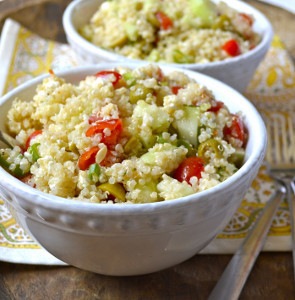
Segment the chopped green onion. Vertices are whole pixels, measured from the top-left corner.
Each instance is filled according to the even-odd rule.
[[[176,145],[178,146],[176,147],[184,146],[188,151],[186,155],[188,157],[192,156],[196,156],[197,149],[194,148],[190,143],[185,140],[181,139],[178,139]]]
[[[9,168],[10,165],[5,158],[1,155],[0,156],[0,165],[5,168]]]
[[[33,145],[28,148],[28,152],[32,155],[32,159],[35,163],[40,157],[40,155],[39,155],[37,147],[41,144],[39,143],[34,143]]]
[[[25,172],[21,169],[19,164],[17,164],[15,168],[12,172],[14,176],[19,177],[23,177],[27,175],[27,173],[23,173]]]
[[[157,143],[161,143],[162,144],[170,142],[166,139],[160,134],[158,135],[157,136]]]
[[[26,176],[27,174],[28,173],[23,173],[25,172],[21,169],[19,164],[15,165],[15,166],[14,170],[10,170],[9,168],[11,164],[7,162],[7,161],[4,157],[0,155],[0,165],[4,168],[10,173],[15,176],[20,178]]]
[[[177,145],[178,147],[183,146],[189,150],[191,150],[192,147],[189,143],[182,139],[178,139],[180,140],[177,140]]]
[[[90,179],[91,180],[96,183],[97,181],[98,183],[99,178],[98,178],[100,174],[100,166],[96,163],[92,164],[91,164],[89,168],[88,175]]]
[[[176,49],[174,49],[173,52],[173,60],[177,63],[191,63],[192,61],[192,59],[191,58],[180,51]]]

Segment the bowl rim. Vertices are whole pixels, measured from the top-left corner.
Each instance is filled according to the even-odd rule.
[[[258,138],[255,141],[255,147],[253,152],[249,156],[247,160],[239,170],[229,178],[215,186],[203,191],[194,194],[179,198],[165,201],[149,203],[132,203],[112,204],[84,202],[80,200],[69,199],[45,193],[27,185],[11,175],[4,169],[0,166],[0,173],[1,185],[5,185],[5,187],[14,194],[22,198],[26,193],[26,201],[37,207],[42,207],[51,210],[55,210],[67,212],[76,212],[93,213],[102,215],[106,214],[120,215],[137,214],[157,212],[168,209],[172,206],[180,208],[200,199],[209,197],[214,194],[220,192],[230,186],[239,184],[239,180],[252,170],[263,160],[266,150],[267,136],[265,126],[261,116],[252,103],[241,94],[226,84],[218,80],[198,72],[169,67],[163,67],[163,72],[179,71],[184,73],[197,81],[200,79],[209,83],[208,88],[212,90],[222,90],[223,93],[228,94],[242,101],[243,107],[251,112],[251,121],[255,115],[254,121],[255,125],[252,130]],[[121,66],[135,68],[150,64],[149,63],[137,64],[123,63],[118,62],[110,63],[72,67],[65,70],[56,71],[55,74],[60,77],[74,76],[84,72],[93,72],[105,69],[110,69]],[[0,98],[0,111],[3,104],[14,99],[15,95],[37,84],[41,83],[43,79],[49,76],[48,73],[27,81],[6,94]]]
[[[238,11],[244,11],[245,8],[257,19],[263,24],[261,36],[263,38],[257,46],[249,51],[238,56],[215,62],[201,63],[188,63],[182,64],[158,62],[149,62],[154,63],[164,66],[179,67],[186,69],[200,70],[221,67],[233,63],[241,62],[242,60],[246,60],[250,57],[254,56],[268,48],[271,43],[273,35],[273,31],[272,26],[268,19],[259,10],[248,4],[239,0],[227,0],[226,2],[229,6],[234,5]],[[146,60],[134,59],[112,52],[103,49],[88,41],[80,35],[74,26],[72,20],[76,7],[83,3],[84,7],[88,2],[91,3],[102,0],[73,0],[66,8],[63,14],[62,21],[65,33],[69,41],[74,40],[75,44],[96,56],[104,57],[112,61],[129,61],[135,63],[139,63]],[[214,2],[220,2],[223,0],[211,0]]]

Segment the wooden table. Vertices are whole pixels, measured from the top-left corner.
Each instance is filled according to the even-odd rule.
[[[121,299],[143,300],[148,299],[206,299],[219,278],[230,259],[232,255],[197,255],[189,260],[175,267],[151,275],[128,277],[111,277],[100,275],[70,267],[55,267],[14,264],[0,262],[0,300],[25,299],[72,299],[108,299],[112,300]],[[284,300],[295,299],[295,291],[293,275],[292,257],[291,252],[285,253],[261,253],[245,285],[240,297],[241,300],[275,299]],[[21,23],[28,28],[42,36],[60,41],[66,41],[61,24],[62,13],[69,0],[5,0],[0,3],[0,30],[6,17],[10,17]],[[272,22],[275,32],[280,35],[290,53],[295,57],[295,41],[294,37],[295,25],[295,16],[281,9],[251,0],[246,1],[261,10]]]

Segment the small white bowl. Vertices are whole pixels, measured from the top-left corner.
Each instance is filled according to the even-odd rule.
[[[47,250],[62,261],[74,266],[102,274],[113,275],[134,275],[150,273],[170,267],[190,258],[203,248],[223,230],[239,206],[246,192],[254,179],[263,160],[266,147],[266,132],[264,124],[259,114],[253,105],[240,94],[223,83],[200,73],[183,71],[190,77],[212,90],[216,98],[226,104],[232,113],[241,111],[245,117],[244,122],[249,134],[249,138],[247,142],[245,161],[242,167],[232,176],[218,185],[205,191],[178,199],[154,203],[140,204],[99,204],[76,201],[47,194],[39,191],[25,184],[12,176],[0,167],[0,193],[12,213],[29,234]],[[41,76],[26,83],[8,93],[0,99],[0,129],[5,131],[5,121],[7,113],[15,97],[30,100],[35,93],[35,89],[45,76]],[[80,67],[57,73],[57,75],[64,78],[69,82],[77,83],[87,75],[118,66],[135,68],[136,65],[119,63],[115,65],[96,65]],[[164,74],[176,69],[163,67]]]
[[[253,15],[255,19],[253,26],[255,32],[257,32],[262,38],[261,42],[252,50],[248,52],[238,56],[222,61],[199,64],[160,64],[163,65],[187,69],[200,72],[220,80],[234,88],[240,92],[244,92],[246,88],[253,76],[257,67],[264,57],[271,44],[273,33],[272,27],[270,23],[264,15],[256,9],[246,3],[236,0],[227,0],[226,3],[231,7],[239,11]],[[74,0],[66,9],[63,16],[63,26],[69,43],[78,55],[82,62],[93,64],[103,62],[142,62],[142,60],[136,60],[102,49],[86,40],[78,33],[78,29],[89,22],[91,17],[104,0]],[[218,0],[214,0],[214,2],[221,2]]]

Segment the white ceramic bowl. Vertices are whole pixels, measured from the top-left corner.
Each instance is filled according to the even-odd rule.
[[[233,89],[221,82],[199,73],[188,71],[184,71],[189,76],[214,91],[215,97],[225,103],[233,113],[241,110],[245,117],[244,121],[249,134],[246,150],[245,163],[235,174],[215,187],[199,193],[178,199],[156,203],[121,205],[115,205],[88,203],[61,198],[41,192],[23,183],[9,174],[0,167],[0,193],[7,205],[18,221],[42,246],[59,259],[71,265],[98,273],[112,275],[133,275],[149,273],[173,266],[193,256],[204,247],[223,230],[239,206],[246,192],[256,175],[264,157],[266,144],[266,132],[264,124],[259,114],[251,103]],[[0,130],[5,130],[5,117],[14,97],[30,100],[35,93],[36,86],[45,76],[41,76],[24,84],[10,92],[0,99]],[[68,81],[76,83],[87,75],[114,67],[114,64],[80,67],[57,73]],[[171,68],[163,67],[163,72],[170,72]],[[132,68],[137,66],[128,64]]]
[[[272,39],[273,33],[271,24],[262,13],[245,3],[237,0],[227,0],[226,3],[238,11],[248,13],[254,16],[255,20],[253,27],[255,31],[261,35],[262,39],[258,46],[246,53],[223,61],[200,64],[160,64],[175,67],[179,67],[200,72],[220,80],[243,93],[253,76],[257,67],[262,60],[270,46]],[[63,16],[63,26],[69,43],[78,55],[82,62],[87,63],[112,62],[140,62],[140,60],[131,59],[100,48],[91,43],[85,39],[78,33],[77,29],[88,23],[91,17],[104,0],[74,0],[66,9]],[[215,2],[219,2],[219,0],[212,0]]]

